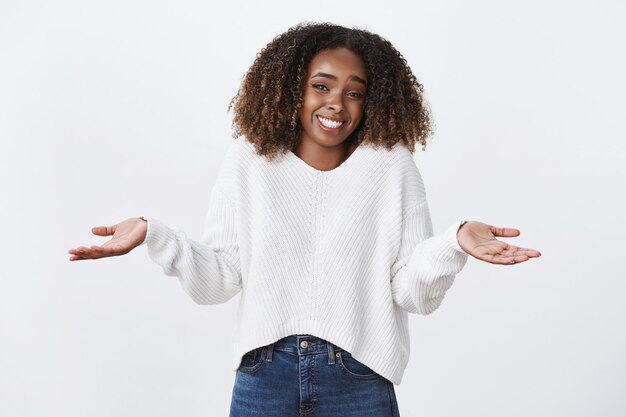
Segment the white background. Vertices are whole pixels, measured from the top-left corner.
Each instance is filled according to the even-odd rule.
[[[401,51],[424,86],[438,128],[428,149],[414,154],[426,184],[436,233],[459,217],[521,229],[521,235],[508,242],[541,250],[543,257],[514,266],[497,266],[470,258],[438,311],[428,316],[411,316],[412,355],[401,386],[395,386],[402,416],[534,416],[622,416],[626,407],[626,277],[624,272],[625,146],[625,6],[619,1],[444,1],[368,4],[362,1],[316,2],[99,1],[2,1],[0,6],[0,218],[2,270],[0,284],[0,415],[15,417],[227,416],[234,375],[230,368],[230,339],[238,297],[218,306],[199,306],[186,296],[175,277],[166,277],[141,246],[127,256],[69,263],[68,248],[105,242],[105,238],[90,235],[91,226],[112,224],[140,214],[153,216],[199,239],[211,186],[230,140],[230,116],[225,110],[256,53],[275,36],[300,21],[325,21],[366,28],[387,38]]]

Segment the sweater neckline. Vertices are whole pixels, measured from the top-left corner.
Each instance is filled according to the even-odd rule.
[[[295,160],[296,164],[302,167],[302,169],[316,174],[323,175],[330,175],[339,172],[348,168],[352,164],[356,163],[356,160],[359,159],[365,145],[361,143],[355,149],[346,160],[345,160],[339,165],[333,169],[324,171],[316,168],[310,165],[303,160],[299,157],[291,150],[287,151],[287,155],[290,159]]]

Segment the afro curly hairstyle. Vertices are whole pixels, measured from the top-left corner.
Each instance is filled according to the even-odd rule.
[[[309,63],[319,51],[343,47],[359,55],[364,62],[368,79],[365,96],[363,117],[360,124],[346,141],[349,145],[365,143],[389,149],[399,141],[413,153],[417,141],[425,150],[427,137],[432,133],[430,112],[423,98],[423,86],[418,82],[401,53],[388,41],[378,35],[362,29],[349,28],[329,23],[303,22],[292,27],[272,40],[258,53],[254,62],[243,78],[240,88],[229,104],[228,111],[233,110],[233,139],[243,135],[255,145],[257,153],[271,160],[277,155],[294,149],[301,137],[301,126],[299,115],[302,107]]]

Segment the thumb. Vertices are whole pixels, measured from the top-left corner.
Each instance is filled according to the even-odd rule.
[[[512,237],[519,236],[521,230],[513,228],[501,227],[490,226],[490,229],[492,233],[496,236],[501,237]]]
[[[92,228],[91,230],[93,234],[101,236],[109,236],[114,234],[117,228],[117,224],[112,226],[97,226]]]

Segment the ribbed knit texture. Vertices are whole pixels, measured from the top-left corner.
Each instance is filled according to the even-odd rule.
[[[253,144],[240,137],[229,148],[212,189],[202,237],[199,241],[191,239],[183,232],[147,215],[148,230],[145,242],[150,258],[161,266],[166,275],[177,276],[185,292],[198,304],[221,304],[241,292],[233,338],[232,368],[236,371],[245,352],[292,334],[310,334],[323,338],[352,353],[353,357],[396,384],[400,384],[410,355],[408,313],[429,314],[437,309],[468,257],[458,244],[456,234],[462,220],[455,221],[442,234],[434,235],[423,182],[412,155],[403,145],[397,144],[389,151],[361,145],[338,167],[329,171],[316,170],[290,151],[271,162],[256,153]]]

